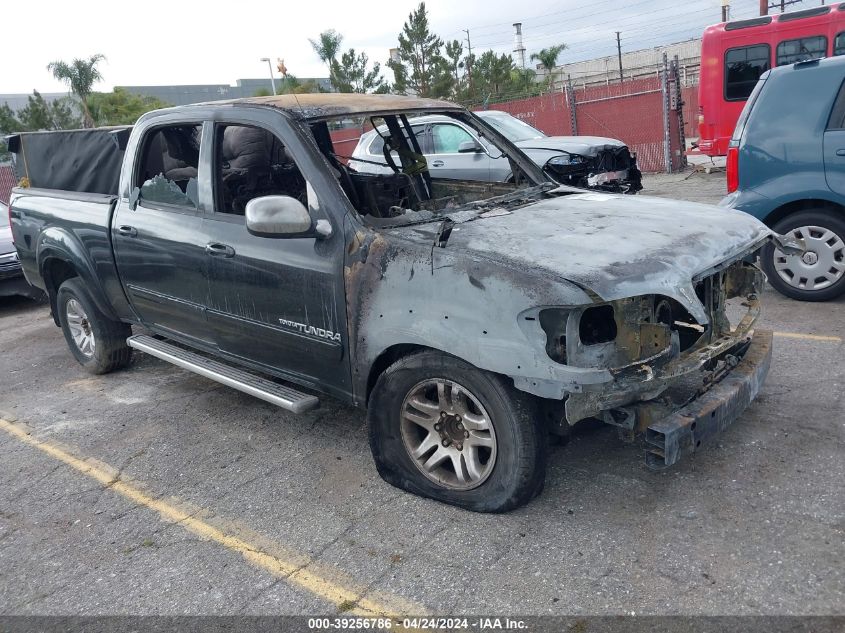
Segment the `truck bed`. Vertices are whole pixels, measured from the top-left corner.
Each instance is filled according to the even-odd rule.
[[[105,313],[120,316],[131,315],[116,269],[110,234],[111,219],[117,199],[117,195],[28,188],[13,188],[10,207],[13,218],[21,221],[12,223],[14,241],[18,251],[24,274],[32,285],[45,290],[49,279],[49,272],[38,269],[37,254],[48,248],[64,253],[77,266],[83,267],[87,283],[96,284],[115,306],[101,306]],[[49,259],[41,265],[49,266]]]

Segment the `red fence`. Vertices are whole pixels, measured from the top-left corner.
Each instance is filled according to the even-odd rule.
[[[644,171],[661,171],[665,169],[664,148],[663,96],[659,76],[600,86],[591,86],[574,90],[576,130],[573,130],[570,103],[564,92],[499,103],[490,103],[489,108],[508,112],[550,135],[585,135],[622,139],[637,155],[640,168]],[[697,111],[697,94],[694,88],[683,89],[685,131],[688,136],[693,136],[692,114]],[[673,116],[677,121],[677,113],[673,112]]]
[[[574,90],[575,112],[575,131],[569,98],[563,92],[501,102],[489,102],[488,108],[507,112],[552,136],[578,135],[608,137],[623,140],[637,155],[640,169],[644,171],[665,171],[664,142],[663,94],[660,77],[656,76],[607,85],[591,86]],[[684,131],[687,138],[697,136],[697,87],[682,88],[681,100],[683,104]],[[342,156],[350,156],[360,135],[360,129],[333,130],[331,134],[337,153]],[[677,111],[671,111],[669,120],[670,132],[670,152],[674,155],[673,162],[683,153],[680,143]]]

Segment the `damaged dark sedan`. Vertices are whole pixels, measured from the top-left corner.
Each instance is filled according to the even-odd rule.
[[[11,213],[15,241],[27,278],[48,292],[55,317],[75,358],[90,371],[103,373],[128,365],[133,347],[297,413],[313,409],[325,395],[367,408],[369,441],[379,473],[387,482],[411,492],[476,511],[505,511],[526,503],[543,489],[549,440],[587,419],[600,419],[643,445],[648,466],[661,469],[699,448],[738,417],[759,391],[770,365],[772,334],[756,328],[764,275],[749,261],[768,240],[795,249],[747,214],[677,201],[587,191],[555,183],[534,161],[486,121],[451,103],[400,96],[316,94],[256,98],[175,108],[149,113],[105,143],[126,152],[98,191],[79,180],[74,191],[62,191],[34,167],[38,137],[11,139],[12,152],[26,151],[32,188],[14,190]],[[469,130],[508,163],[510,181],[440,176],[424,154],[415,121],[422,116],[444,117]],[[332,125],[353,118],[366,121],[380,138],[383,162],[350,160],[333,142]],[[355,167],[370,162],[388,166],[378,173]],[[130,325],[144,325],[152,334],[131,334]]]

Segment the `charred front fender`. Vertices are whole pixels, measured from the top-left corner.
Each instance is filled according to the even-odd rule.
[[[544,397],[562,399],[568,391],[581,389],[583,384],[598,384],[612,379],[608,371],[588,368],[569,368],[553,361],[546,353],[544,333],[537,323],[530,321],[532,309],[543,305],[574,306],[592,303],[592,297],[587,292],[566,280],[466,251],[434,246],[435,225],[376,231],[349,219],[347,228],[348,244],[344,271],[348,310],[349,337],[355,401],[364,404],[371,370],[386,351],[400,347],[415,347],[436,349],[460,358],[479,368],[513,377],[516,387]]]

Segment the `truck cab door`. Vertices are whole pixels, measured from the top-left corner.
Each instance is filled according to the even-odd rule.
[[[303,144],[280,114],[254,111],[243,119],[233,118],[215,125],[213,161],[214,195],[213,213],[208,215],[202,234],[207,238],[206,263],[209,273],[208,319],[220,353],[276,375],[305,385],[319,383],[325,391],[348,394],[350,382],[343,274],[343,242],[339,221],[331,236],[273,238],[249,234],[244,215],[247,202],[258,197],[286,195],[297,199],[307,206],[314,221],[329,218],[327,204],[316,192],[320,178],[332,177]]]
[[[202,124],[189,123],[153,128],[146,132],[135,149],[138,157],[134,167],[129,199],[119,199],[112,221],[112,240],[117,268],[129,301],[143,324],[160,333],[208,345],[212,340],[205,319],[205,306],[207,299],[206,261],[202,214],[199,208],[197,186],[201,168],[199,160]]]
[[[840,89],[831,114],[828,123],[824,136],[824,153],[825,175],[828,186],[831,190],[841,196],[845,196],[845,82]]]

